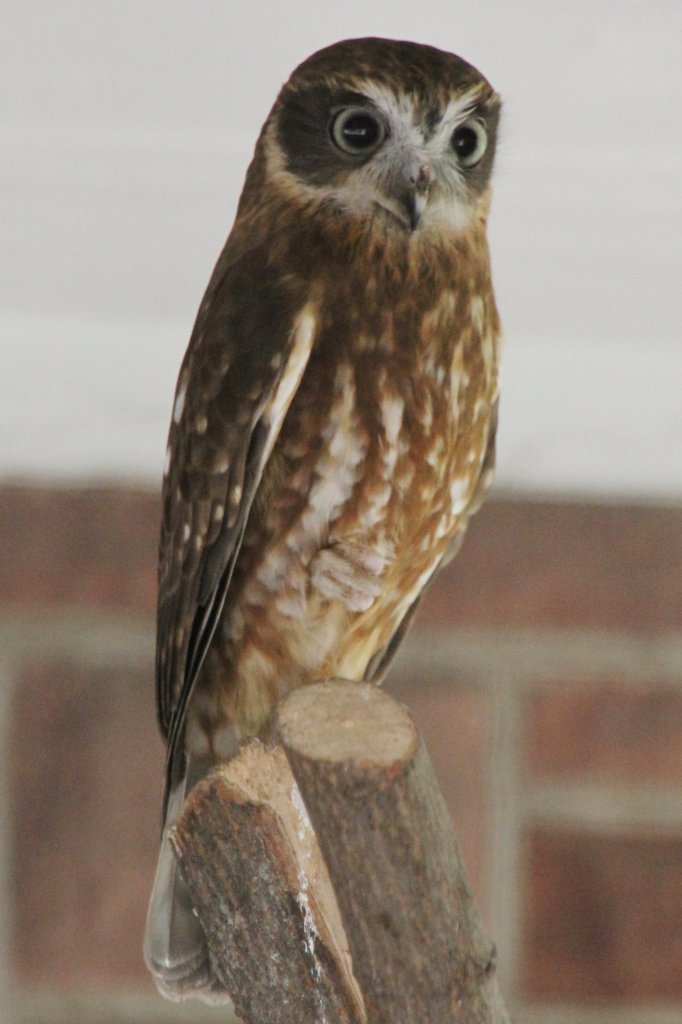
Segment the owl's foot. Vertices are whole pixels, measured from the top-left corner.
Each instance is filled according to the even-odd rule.
[[[367,611],[383,590],[381,578],[387,560],[373,548],[346,542],[338,542],[322,549],[310,563],[309,570],[312,585],[322,596],[341,600],[349,611]]]

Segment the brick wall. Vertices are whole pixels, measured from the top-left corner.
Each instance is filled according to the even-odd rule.
[[[682,509],[494,501],[478,514],[459,558],[433,588],[388,685],[414,710],[430,749],[484,914],[498,942],[503,987],[518,1020],[530,1024],[669,1024],[682,1020]],[[0,492],[0,683],[1,775],[0,817],[0,1020],[13,1024],[110,1024],[225,1021],[225,1012],[167,1004],[158,999],[140,961],[141,933],[157,845],[162,753],[154,722],[152,668],[157,498],[128,490],[65,491],[5,487]]]

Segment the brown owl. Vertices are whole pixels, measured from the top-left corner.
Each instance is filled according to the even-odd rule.
[[[156,691],[161,729],[168,742],[165,830],[176,820],[188,791],[214,764],[231,756],[242,738],[262,734],[274,703],[291,688],[327,678],[380,681],[405,633],[427,583],[454,552],[487,486],[494,461],[499,323],[492,290],[486,228],[500,99],[478,71],[457,56],[423,45],[367,37],[321,49],[297,68],[282,89],[260,133],[232,229],[203,299],[179,376],[168,443],[160,546]],[[161,991],[174,998],[215,991],[202,934],[164,834],[145,939],[145,957]]]

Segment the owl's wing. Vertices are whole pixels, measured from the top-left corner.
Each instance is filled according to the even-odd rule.
[[[159,558],[156,678],[159,723],[168,741],[169,767],[184,721],[187,702],[221,612],[253,499],[266,463],[309,357],[314,330],[313,317],[292,292],[291,283],[283,283],[256,251],[230,260],[228,248],[219,261],[200,309],[178,381],[168,445]]]

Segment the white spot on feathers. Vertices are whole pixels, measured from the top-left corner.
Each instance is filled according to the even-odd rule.
[[[483,299],[480,295],[474,295],[471,300],[470,305],[470,313],[472,322],[479,335],[483,334],[485,327],[485,307]]]
[[[485,366],[488,373],[490,373],[494,364],[495,358],[495,348],[493,335],[491,331],[487,329],[482,336],[481,341],[481,349],[483,356]]]
[[[456,515],[464,511],[469,502],[470,482],[470,476],[457,476],[452,482],[450,489],[450,494],[452,506],[452,512]]]
[[[316,322],[311,307],[306,305],[295,321],[293,332],[293,344],[283,373],[266,409],[266,416],[270,426],[270,434],[264,457],[266,462],[279,434],[281,426],[294,394],[298,387],[309,358],[315,331]]]
[[[445,448],[442,436],[437,435],[434,439],[432,444],[425,457],[426,463],[436,470],[440,470],[442,463]]]
[[[395,445],[401,428],[404,410],[404,400],[399,396],[383,395],[381,401],[381,409],[384,428],[387,444],[391,446]]]
[[[430,432],[433,422],[433,401],[431,393],[427,391],[424,395],[422,406],[419,413],[419,420],[423,427],[426,434]]]
[[[400,441],[400,432],[402,427],[404,411],[404,400],[398,395],[384,392],[384,380],[381,384],[382,395],[380,405],[383,429],[383,441],[381,449],[383,485],[376,485],[370,489],[366,495],[366,503],[361,514],[361,520],[364,527],[370,529],[382,520],[384,512],[393,491],[394,475],[399,456],[407,450],[406,445]]]
[[[381,521],[383,517],[384,511],[390,499],[393,487],[390,483],[386,482],[382,485],[374,486],[368,493],[365,507],[362,509],[361,518],[362,523],[365,528],[371,528]]]
[[[474,404],[472,419],[475,422],[480,419],[483,414],[489,409],[489,402],[479,397]]]
[[[269,591],[273,592],[279,589],[282,579],[286,572],[290,559],[286,549],[281,547],[269,550],[257,570],[256,577]]]
[[[385,480],[390,481],[393,475],[398,454],[397,440],[402,426],[404,410],[404,402],[401,397],[383,394],[380,405],[384,430],[385,446],[383,455]]]
[[[311,538],[317,538],[317,544],[329,526],[342,511],[358,479],[358,468],[365,458],[366,438],[358,427],[355,409],[355,384],[352,370],[349,365],[343,364],[338,368],[335,386],[336,399],[330,410],[324,436],[331,438],[319,457],[315,470],[315,475],[308,499],[308,505],[301,519],[301,546],[305,546]]]
[[[173,412],[173,421],[177,424],[179,423],[184,409],[187,389],[186,373],[182,379],[175,400]]]

